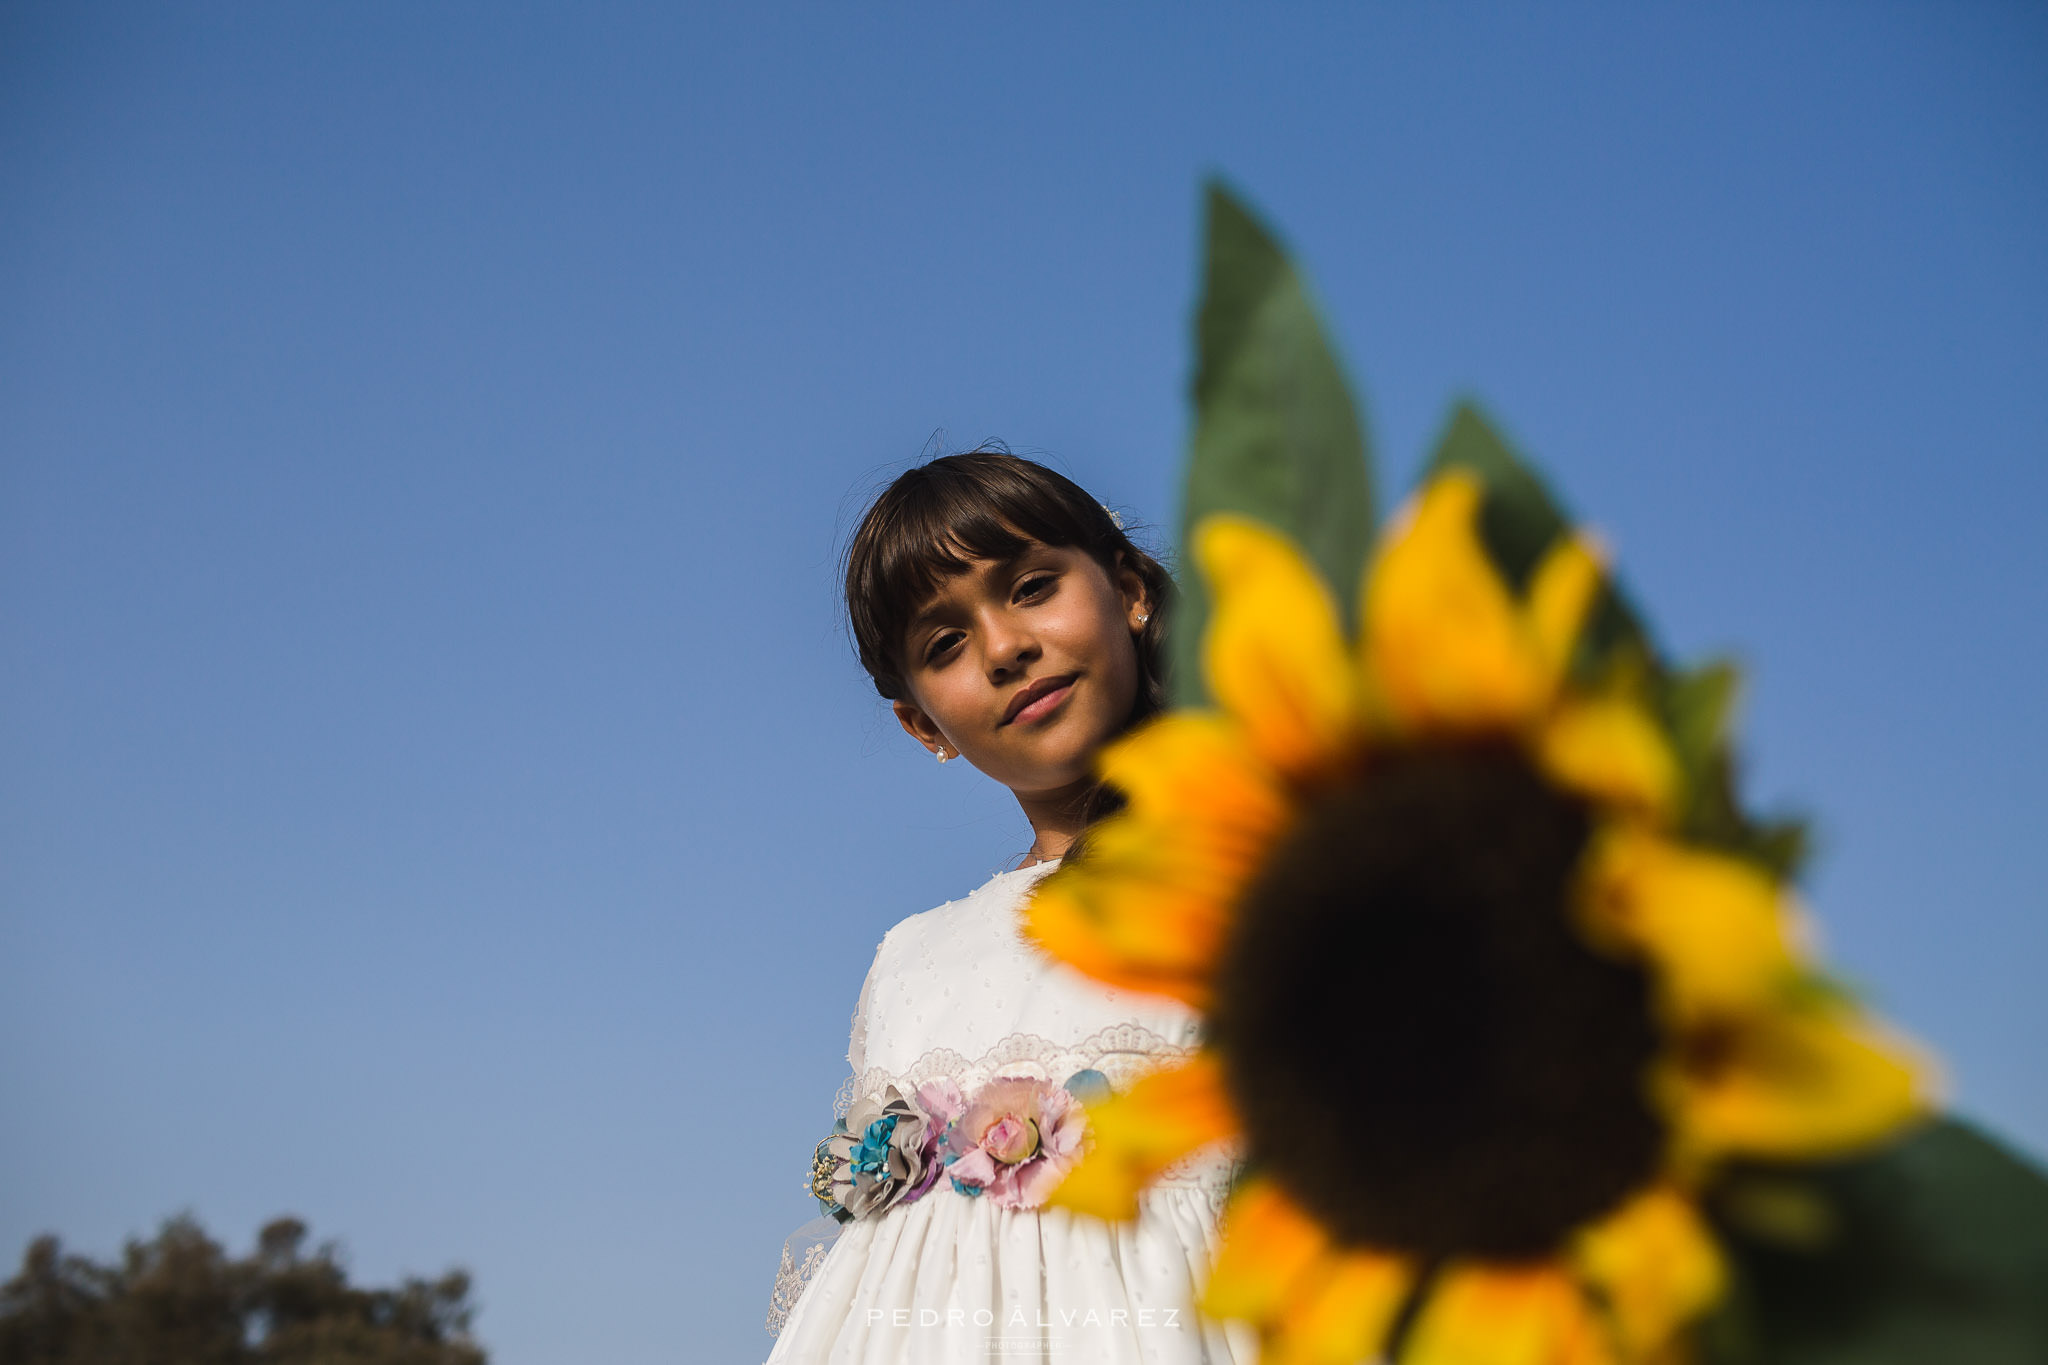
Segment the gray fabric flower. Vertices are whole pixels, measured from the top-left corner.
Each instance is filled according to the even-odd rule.
[[[858,1102],[847,1112],[844,1130],[826,1139],[825,1152],[833,1162],[830,1180],[831,1197],[851,1219],[864,1218],[883,1211],[897,1203],[915,1200],[931,1188],[941,1169],[936,1153],[939,1126],[927,1109],[892,1085],[879,1095]]]

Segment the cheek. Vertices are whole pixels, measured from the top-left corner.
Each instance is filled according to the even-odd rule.
[[[1138,668],[1136,643],[1123,617],[1120,598],[1111,597],[1093,604],[1084,617],[1071,623],[1074,652],[1083,657],[1091,672],[1106,685],[1107,699],[1122,713],[1135,700]]]
[[[969,723],[978,715],[977,706],[981,699],[978,690],[969,682],[954,675],[962,670],[949,670],[947,675],[935,684],[930,682],[919,689],[921,708],[948,734],[957,734],[975,728]]]

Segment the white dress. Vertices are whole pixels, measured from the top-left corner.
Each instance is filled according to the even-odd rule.
[[[1050,1359],[1070,1365],[1235,1365],[1256,1359],[1250,1336],[1197,1319],[1191,1303],[1211,1257],[1230,1169],[1229,1152],[1210,1152],[1183,1162],[1143,1196],[1138,1220],[1118,1225],[1059,1209],[1014,1209],[956,1192],[943,1179],[927,1195],[837,1228],[835,1237],[793,1238],[778,1278],[769,1325],[781,1328],[768,1365],[950,1365],[999,1357]],[[1033,950],[1019,935],[1018,910],[1030,886],[1055,863],[999,873],[966,898],[903,920],[881,942],[856,1009],[848,1057],[853,1075],[841,1091],[839,1111],[894,1084],[907,1094],[927,1082],[951,1080],[965,1093],[996,1077],[1028,1076],[1058,1085],[1082,1070],[1100,1071],[1112,1086],[1194,1049],[1198,1020],[1174,1000],[1104,987]]]

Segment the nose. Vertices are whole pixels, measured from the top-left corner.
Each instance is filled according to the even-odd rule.
[[[991,681],[998,684],[1009,681],[1022,672],[1041,654],[1033,635],[1022,620],[1009,612],[995,612],[985,628],[987,672]]]

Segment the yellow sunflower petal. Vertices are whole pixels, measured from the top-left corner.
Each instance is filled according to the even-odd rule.
[[[1024,911],[1024,933],[1051,956],[1108,985],[1168,996],[1199,1009],[1208,1005],[1211,971],[1221,943],[1227,905],[1202,892],[1148,877],[1144,868],[1090,866],[1085,863],[1055,872],[1035,887]]]
[[[1237,896],[1255,865],[1247,838],[1232,839],[1195,821],[1163,821],[1129,810],[1099,823],[1090,830],[1084,853],[1036,885],[1023,913],[1025,932],[1049,954],[1108,984],[1165,994],[1200,1008],[1207,1003],[1211,970],[1226,934]]]
[[[1337,1257],[1311,1295],[1296,1303],[1275,1335],[1273,1359],[1305,1365],[1351,1365],[1377,1357],[1385,1343],[1390,1329],[1413,1284],[1414,1272],[1407,1259],[1390,1254],[1348,1251]]]
[[[1204,674],[1217,701],[1244,726],[1254,750],[1282,774],[1301,775],[1328,770],[1354,747],[1363,730],[1358,681],[1344,642],[1337,606],[1329,589],[1292,543],[1274,530],[1242,517],[1219,515],[1204,519],[1195,529],[1194,549],[1215,601],[1203,646]]]
[[[1646,1356],[1656,1351],[1679,1329],[1719,1298],[1726,1287],[1726,1269],[1719,1248],[1691,1200],[1675,1189],[1660,1186],[1641,1193],[1612,1214],[1578,1234],[1573,1256],[1584,1278],[1601,1288],[1625,1348],[1633,1355]]]
[[[1475,524],[1483,488],[1472,475],[1454,471],[1426,486],[1406,523],[1382,546],[1366,575],[1364,653],[1369,674],[1397,721],[1409,727],[1464,729],[1520,726],[1549,701],[1552,679],[1521,610],[1480,544]]]
[[[1223,1086],[1221,1065],[1211,1053],[1199,1053],[1184,1064],[1147,1074],[1124,1092],[1087,1107],[1092,1146],[1052,1195],[1053,1204],[1107,1219],[1128,1219],[1136,1215],[1139,1192],[1169,1164],[1200,1147],[1239,1134],[1240,1124]]]
[[[1251,1178],[1234,1191],[1222,1223],[1222,1242],[1201,1302],[1204,1311],[1213,1317],[1239,1319],[1261,1324],[1276,1320],[1287,1305],[1300,1297],[1303,1280],[1322,1263],[1331,1245],[1321,1226],[1270,1180]]]
[[[1799,969],[1798,922],[1781,887],[1754,864],[1678,844],[1640,831],[1609,830],[1589,862],[1583,904],[1587,927],[1594,938],[1641,951],[1656,965],[1665,1007],[1679,1020],[1751,1011],[1776,998]]]
[[[1099,775],[1126,794],[1131,812],[1158,825],[1182,830],[1216,857],[1231,859],[1249,873],[1289,814],[1289,799],[1271,770],[1255,756],[1241,727],[1219,715],[1180,711],[1155,720],[1103,749],[1098,764]]]
[[[1561,539],[1543,556],[1529,585],[1527,613],[1538,651],[1553,681],[1561,681],[1566,674],[1579,637],[1596,596],[1603,574],[1603,557],[1597,541],[1587,534],[1574,534]]]
[[[1527,1267],[1466,1264],[1449,1267],[1436,1287],[1430,1291],[1400,1358],[1400,1365],[1611,1365],[1614,1356],[1603,1329],[1580,1287],[1556,1264]]]
[[[1620,699],[1573,700],[1560,706],[1545,722],[1538,739],[1538,753],[1545,770],[1559,782],[1589,796],[1650,816],[1663,816],[1671,809],[1678,785],[1678,766],[1660,728],[1640,707]]]
[[[1688,1035],[1678,1060],[1661,1072],[1659,1093],[1682,1139],[1698,1152],[1739,1154],[1773,1158],[1817,1158],[1847,1153],[1889,1136],[1928,1112],[1934,1099],[1934,1076],[1908,1045],[1844,1007],[1824,1005],[1761,1014]]]

